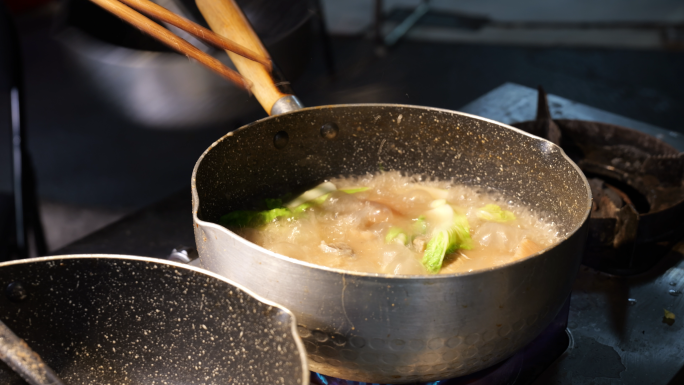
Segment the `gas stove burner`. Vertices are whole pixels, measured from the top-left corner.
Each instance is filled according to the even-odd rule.
[[[569,296],[565,303],[552,323],[533,341],[514,355],[502,362],[484,370],[461,377],[429,382],[415,385],[496,385],[511,383],[518,385],[524,385],[531,384],[552,363],[566,351],[570,343],[569,334],[566,330],[569,314],[570,300]],[[360,382],[335,378],[312,372],[310,379],[311,385],[372,385],[369,383]]]
[[[512,125],[534,135],[544,137],[561,146],[571,159],[577,163],[589,181],[594,199],[589,225],[589,233],[584,263],[601,271],[619,275],[632,275],[648,270],[684,235],[684,169],[684,153],[653,137],[635,130],[604,123],[575,120],[552,120],[545,91],[539,86],[537,117],[535,121],[517,123]]]

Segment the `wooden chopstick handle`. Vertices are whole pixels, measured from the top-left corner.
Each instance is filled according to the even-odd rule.
[[[202,40],[219,48],[233,52],[239,55],[262,64],[270,71],[272,70],[272,64],[269,56],[257,53],[238,44],[229,39],[201,26],[174,13],[148,0],[118,0],[121,2],[155,19],[168,23],[185,31]]]
[[[231,81],[240,87],[247,90],[251,90],[251,82],[246,79],[239,74],[224,65],[218,60],[198,49],[186,41],[127,6],[115,0],[90,0],[94,3],[117,16],[155,38],[171,48],[197,61],[218,74]]]
[[[268,57],[268,53],[246,18],[240,9],[233,0],[195,0],[198,8],[213,31],[220,35],[229,37],[235,42],[251,50]],[[228,51],[227,52],[235,66],[242,75],[253,83],[252,91],[264,109],[270,114],[273,106],[280,98],[289,95],[279,90],[275,83],[271,73],[261,65]]]

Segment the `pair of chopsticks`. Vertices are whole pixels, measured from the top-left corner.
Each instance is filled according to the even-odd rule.
[[[90,0],[94,3],[157,39],[171,48],[195,60],[244,89],[249,91],[251,87],[251,82],[213,57],[203,52],[185,40],[139,13],[136,10],[156,19],[174,26],[216,47],[231,51],[248,59],[261,63],[270,71],[272,67],[270,58],[255,52],[238,44],[172,12],[148,0]]]

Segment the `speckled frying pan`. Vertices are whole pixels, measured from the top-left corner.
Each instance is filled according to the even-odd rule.
[[[0,319],[42,357],[43,361],[68,385],[92,384],[133,385],[277,384],[307,385],[309,374],[301,341],[296,336],[296,323],[293,315],[286,309],[263,299],[221,277],[194,267],[144,257],[93,255],[89,256],[64,256],[30,259],[0,264],[0,284],[4,291],[0,296]],[[26,384],[6,364],[0,364],[0,384]]]

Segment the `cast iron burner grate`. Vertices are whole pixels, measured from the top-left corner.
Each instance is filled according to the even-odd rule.
[[[549,326],[533,341],[510,358],[492,367],[466,376],[424,383],[420,385],[499,385],[508,384],[525,385],[530,384],[552,363],[566,351],[570,344],[570,337],[566,330],[569,312],[570,297],[568,298],[559,313]],[[310,380],[311,385],[382,385],[339,379],[312,372]]]
[[[646,271],[661,259],[684,234],[684,165],[684,154],[660,140],[635,130],[604,123],[576,120],[552,120],[545,92],[540,86],[536,120],[512,125],[532,134],[546,138],[562,147],[566,153],[582,170],[589,181],[594,199],[589,225],[589,234],[583,263],[600,271],[618,275],[631,275]]]

